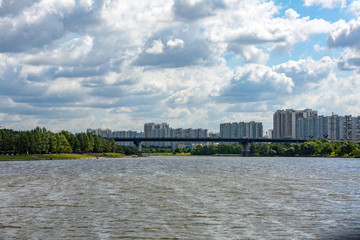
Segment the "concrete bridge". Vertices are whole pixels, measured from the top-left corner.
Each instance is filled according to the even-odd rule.
[[[140,138],[109,138],[114,140],[117,142],[133,142],[137,146],[139,155],[141,155],[142,149],[142,142],[187,142],[196,143],[194,142],[203,143],[212,142],[225,143],[227,142],[238,143],[242,145],[242,156],[250,156],[250,144],[255,142],[262,143],[260,142],[294,143],[301,143],[307,141],[303,139],[279,139],[257,138],[163,138],[143,137]]]

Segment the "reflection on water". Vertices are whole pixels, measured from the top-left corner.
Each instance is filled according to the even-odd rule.
[[[44,161],[0,162],[0,238],[7,239],[193,239],[303,239],[309,238],[326,239],[356,239],[360,231],[360,161],[356,159],[287,158],[189,157],[150,157],[134,159],[60,160]]]

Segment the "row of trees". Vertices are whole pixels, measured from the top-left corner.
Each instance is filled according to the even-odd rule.
[[[16,131],[9,129],[0,129],[0,153],[3,154],[7,153],[32,154],[55,153],[71,153],[79,150],[87,152],[99,153],[104,152],[124,152],[124,148],[117,147],[114,141],[88,133],[79,133],[73,134],[64,130],[58,133],[54,133],[44,128],[36,127],[35,129],[28,131]]]
[[[242,149],[241,145],[221,144],[219,145],[207,145],[203,146],[201,145],[197,145],[195,149],[193,149],[192,154],[195,155],[205,155],[224,154],[241,154],[242,150]]]
[[[257,156],[304,156],[327,157],[331,156],[346,157],[360,157],[360,151],[359,146],[357,143],[350,141],[340,141],[334,142],[323,139],[321,140],[310,140],[306,142],[302,143],[290,143],[284,144],[276,143],[252,144],[250,149],[251,154]]]
[[[360,151],[359,146],[356,142],[348,141],[331,142],[327,140],[310,140],[303,143],[271,143],[255,144],[251,144],[250,151],[251,156],[320,156],[327,157],[331,156],[346,157],[360,157]],[[241,154],[241,145],[219,144],[221,145],[215,145],[203,146],[199,145],[194,149],[192,150],[192,154],[197,155],[231,154]]]

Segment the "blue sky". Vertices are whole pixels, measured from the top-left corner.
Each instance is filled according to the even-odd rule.
[[[0,0],[0,127],[25,130],[40,126],[55,131],[64,129],[74,132],[82,132],[89,128],[109,128],[113,130],[142,130],[145,122],[166,122],[175,128],[206,128],[210,131],[219,131],[219,124],[226,122],[255,121],[263,122],[265,130],[272,128],[272,114],[279,109],[315,109],[322,115],[332,114],[360,116],[360,0],[308,0],[286,1],[246,0],[157,0],[153,1],[61,0],[14,1],[10,0]]]

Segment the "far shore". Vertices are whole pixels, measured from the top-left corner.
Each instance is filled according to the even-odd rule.
[[[26,161],[49,160],[62,160],[83,159],[88,159],[111,158],[136,158],[140,156],[136,155],[126,155],[119,153],[91,153],[79,154],[76,153],[72,154],[43,154],[21,155],[0,155],[0,161]],[[241,157],[241,154],[225,154],[203,155],[192,155],[189,153],[175,153],[177,154],[169,153],[144,153],[141,157],[158,156],[197,156],[220,157]],[[302,157],[323,158],[355,158],[352,156],[295,156],[287,156],[290,157]],[[250,157],[286,157],[284,156],[247,156]]]
[[[94,153],[79,154],[73,153],[75,154],[43,154],[21,155],[0,155],[0,161],[25,161],[42,160],[46,160],[67,159],[87,159],[106,158],[115,158],[130,157],[134,157],[134,155],[128,156],[118,153],[100,153],[102,154]]]
[[[80,159],[88,159],[109,158],[135,158],[139,156],[137,155],[126,155],[119,153],[89,153],[79,154],[77,153],[69,154],[65,153],[67,154],[42,154],[20,155],[0,155],[0,161],[28,161],[43,160],[47,160]],[[176,154],[170,153],[143,153],[143,157],[152,156],[188,156],[191,154],[177,153]]]

